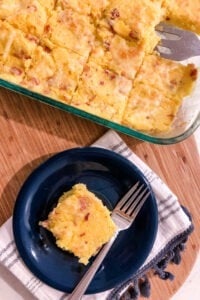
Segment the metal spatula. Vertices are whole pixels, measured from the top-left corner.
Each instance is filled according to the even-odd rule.
[[[160,23],[156,28],[156,30],[161,37],[161,41],[160,41],[159,45],[157,45],[156,49],[160,54],[163,57],[171,60],[180,61],[196,56],[200,56],[200,40],[196,34],[190,31],[184,30],[165,23]]]

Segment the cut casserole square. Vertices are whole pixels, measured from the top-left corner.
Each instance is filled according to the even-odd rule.
[[[109,241],[116,231],[116,226],[110,216],[110,212],[103,204],[100,199],[97,198],[94,193],[90,192],[84,184],[75,184],[70,191],[64,193],[59,199],[57,206],[49,214],[47,220],[39,222],[39,224],[51,231],[56,239],[56,244],[63,249],[71,252],[78,257],[80,262],[86,265],[91,257],[96,254],[102,245]]]
[[[126,78],[118,75],[112,71],[104,68],[100,66],[89,60],[89,62],[85,65],[82,76],[80,78],[77,89],[72,99],[71,105],[97,116],[116,122],[120,122],[122,117],[124,108],[126,104],[127,98],[132,86],[132,82]]]
[[[47,22],[48,15],[46,9],[41,5],[39,1],[33,0],[24,1],[18,0],[11,1],[9,0],[2,0],[0,3],[0,16],[1,20],[5,20],[12,25],[17,28],[29,34],[35,35],[40,38],[42,36],[46,22]]]
[[[28,88],[35,91],[46,95],[47,96],[60,100],[66,103],[70,103],[73,94],[76,88],[79,77],[82,72],[86,61],[83,57],[68,49],[57,47],[51,50],[48,48],[38,46],[35,50],[31,63],[30,67],[27,72],[26,76],[23,82],[23,85]]]
[[[144,59],[143,63],[134,81],[134,86],[130,94],[123,118],[122,123],[134,129],[149,132],[165,132],[169,131],[174,120],[176,114],[182,102],[183,98],[189,95],[193,88],[197,75],[197,69],[191,64],[185,66],[177,62],[168,60],[155,55],[147,55]]]
[[[90,59],[96,63],[104,67],[105,68],[109,68],[115,72],[119,75],[124,76],[128,78],[133,80],[143,60],[145,53],[143,45],[139,45],[132,41],[127,40],[114,33],[110,31],[106,28],[98,28],[96,32],[96,39],[92,50],[90,55]]]
[[[167,132],[170,128],[181,102],[181,100],[175,96],[171,99],[162,93],[157,89],[151,86],[139,84],[133,88],[131,92],[123,115],[122,124],[134,129],[141,131],[158,133],[161,132]]]
[[[63,10],[59,9],[53,11],[51,16],[48,21],[45,27],[45,31],[43,37],[43,41],[47,40],[46,39],[51,41],[53,45],[66,48],[71,50],[87,58],[92,48],[95,36],[94,35],[94,26],[92,23],[91,19],[87,16],[82,15],[77,13],[70,9]]]
[[[160,57],[160,56],[151,54],[146,56],[134,82],[136,84],[141,83],[146,85],[151,86],[159,90],[163,94],[169,97],[175,96],[179,98],[182,98],[190,94],[194,85],[195,81],[197,77],[197,70],[193,64],[184,65],[180,63],[166,59]]]
[[[104,13],[102,18],[99,23],[102,27],[106,26],[108,28],[121,36],[136,42],[139,43],[144,43],[146,48],[146,52],[151,52],[160,39],[155,31],[155,27],[163,18],[163,10],[160,1],[142,0],[136,0],[134,1],[130,0],[126,1],[122,0],[111,0],[110,4]]]
[[[28,69],[30,65],[33,53],[37,45],[37,39],[33,36],[25,34],[21,31],[12,27],[11,25],[4,21],[0,21],[0,76],[4,79],[16,83],[20,84],[24,77],[25,73]]]

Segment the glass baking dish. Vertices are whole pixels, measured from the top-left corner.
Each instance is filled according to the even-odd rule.
[[[157,144],[164,144],[162,145],[173,144],[182,141],[188,137],[197,129],[200,124],[200,73],[199,75],[195,87],[192,94],[184,99],[182,104],[174,121],[171,128],[170,132],[163,134],[150,134],[132,129],[122,125],[110,121],[91,114],[54,99],[47,97],[43,95],[24,88],[22,86],[11,83],[0,78],[0,86],[32,98],[38,101],[43,102],[52,106],[73,114],[87,119],[99,124],[123,133],[133,137],[141,140],[146,141]],[[188,63],[194,63],[200,69],[200,55],[183,62],[183,64]]]

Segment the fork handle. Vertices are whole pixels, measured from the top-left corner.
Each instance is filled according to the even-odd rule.
[[[118,234],[118,232],[116,232],[114,236],[110,239],[110,241],[103,246],[98,255],[94,261],[91,266],[84,275],[77,285],[73,291],[69,296],[67,299],[68,300],[80,300],[84,294],[84,293],[89,285],[98,269],[105,257],[108,252],[113,244]]]

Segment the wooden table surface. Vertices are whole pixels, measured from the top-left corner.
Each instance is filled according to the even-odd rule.
[[[0,88],[0,176],[1,180],[0,189],[0,225],[2,225],[12,214],[16,196],[22,184],[31,171],[47,158],[55,153],[72,147],[89,145],[109,129],[103,127],[86,120],[73,116],[65,112]],[[150,279],[152,288],[152,292],[150,300],[168,300],[178,290],[185,280],[189,273],[194,263],[200,247],[200,191],[199,187],[200,169],[200,164],[199,157],[193,136],[178,144],[166,146],[155,145],[143,142],[121,134],[120,135],[132,150],[142,159],[166,182],[171,189],[179,198],[181,203],[187,207],[192,215],[195,228],[189,239],[186,249],[182,255],[182,262],[179,266],[171,264],[168,270],[173,272],[175,276],[174,281],[164,281],[152,275]]]

